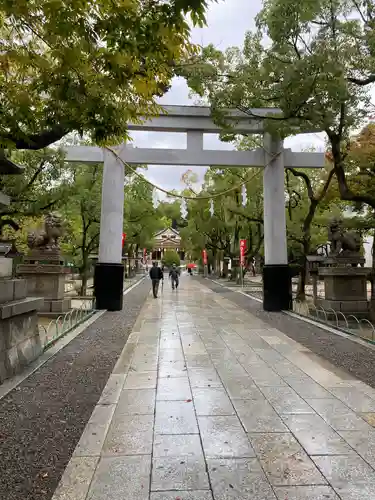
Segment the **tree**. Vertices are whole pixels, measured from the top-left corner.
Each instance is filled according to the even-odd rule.
[[[308,267],[307,257],[316,251],[319,246],[326,241],[327,235],[323,232],[315,227],[313,234],[311,230],[313,222],[317,215],[322,215],[329,204],[325,203],[325,199],[334,175],[334,171],[328,164],[323,172],[319,170],[311,172],[290,168],[286,171],[291,173],[297,181],[291,186],[290,179],[287,174],[287,188],[292,187],[292,191],[288,189],[287,206],[287,231],[290,249],[290,240],[296,242],[300,247],[299,251],[300,257],[299,261],[300,265],[299,280],[296,297],[299,301],[306,301],[305,290]]]
[[[162,263],[167,267],[171,267],[174,265],[179,266],[180,264],[180,258],[177,252],[176,251],[171,249],[172,250],[167,250],[165,251],[162,259]]]
[[[102,165],[98,164],[68,164],[74,190],[71,195],[65,202],[63,210],[66,220],[66,233],[63,244],[63,249],[75,262],[79,268],[81,280],[81,295],[85,295],[91,266],[90,261],[90,254],[97,252],[99,246],[101,199],[102,175]]]
[[[246,257],[248,261],[260,253],[263,242],[263,208],[261,184],[261,178],[254,171],[250,172],[244,168],[222,169],[211,167],[206,173],[202,190],[196,198],[188,204],[188,213],[187,226],[180,231],[185,245],[194,259],[199,259],[203,248],[207,249],[209,266],[219,271],[220,263],[224,261],[223,273],[226,277],[228,269],[228,259],[239,259],[239,240],[243,238],[248,239],[247,253]],[[241,184],[247,182],[247,198],[245,208],[243,205]],[[210,198],[211,196],[214,210],[212,215],[210,211]]]
[[[253,117],[257,115],[250,110],[259,107],[275,107],[281,109],[281,115],[275,115],[266,120],[266,129],[283,137],[306,131],[325,131],[332,154],[333,167],[341,198],[350,202],[365,203],[375,209],[375,190],[356,192],[352,190],[348,181],[345,161],[348,151],[350,131],[361,125],[373,111],[370,92],[375,81],[375,6],[372,0],[318,0],[267,0],[256,21],[256,31],[247,33],[242,50],[234,47],[223,54],[211,46],[205,48],[196,64],[183,69],[193,89],[209,101],[219,122],[222,108],[236,107]],[[264,37],[268,38],[267,43],[263,43]]]
[[[22,175],[12,176],[5,175],[0,177],[0,190],[10,197],[11,202],[10,206],[0,206],[0,237],[2,236],[5,229],[8,236],[16,234],[17,247],[21,250],[27,250],[25,232],[30,224],[42,223],[41,215],[48,211],[59,210],[70,193],[72,188],[67,168],[59,151],[51,149],[44,149],[39,151],[29,151],[17,152],[15,158],[17,162],[23,165],[24,170]]]
[[[110,0],[88,0],[84,2],[22,0],[17,2],[3,1],[0,8],[0,96],[2,113],[0,124],[0,145],[7,148],[28,149],[42,149],[71,132],[88,133],[94,142],[111,141],[115,142],[127,135],[127,124],[139,115],[157,111],[154,98],[165,92],[175,71],[195,49],[188,42],[190,28],[185,16],[190,16],[194,24],[204,25],[206,0]]]
[[[124,247],[124,251],[128,256],[129,271],[130,271],[131,259],[136,259],[138,255],[138,250],[144,248],[151,249],[153,245],[153,238],[155,233],[161,229],[163,225],[159,211],[154,208],[152,198],[153,188],[147,183],[139,177],[134,175],[128,175],[126,183],[124,197],[124,231],[127,235]],[[138,264],[138,260],[136,260],[136,267]]]

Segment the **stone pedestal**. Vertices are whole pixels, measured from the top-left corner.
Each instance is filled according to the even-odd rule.
[[[320,278],[324,279],[325,299],[317,299],[317,306],[321,306],[326,310],[331,308],[336,311],[340,311],[346,315],[352,314],[358,317],[367,317],[369,312],[369,302],[367,299],[367,278],[371,269],[361,267],[324,267],[319,269],[318,273]]]
[[[17,267],[17,275],[26,279],[27,285],[27,295],[34,297],[42,297],[44,300],[38,312],[40,316],[49,317],[57,317],[66,313],[70,310],[70,298],[64,298],[65,286],[65,275],[64,266],[59,253],[54,254],[50,252],[44,252],[39,251],[30,253],[25,260],[25,262]]]
[[[42,306],[43,298],[31,298],[26,296],[27,292],[26,281],[21,279],[0,279],[0,383],[6,379],[21,371],[23,367],[27,365],[37,358],[43,351],[39,335],[37,310]]]

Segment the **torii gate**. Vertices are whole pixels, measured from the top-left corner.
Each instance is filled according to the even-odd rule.
[[[318,168],[324,166],[324,153],[296,153],[283,148],[283,140],[264,131],[264,118],[271,115],[280,115],[281,111],[275,108],[251,109],[248,114],[237,110],[227,110],[225,118],[233,123],[235,132],[239,134],[262,134],[264,138],[264,148],[248,151],[203,150],[203,133],[220,133],[221,128],[212,121],[210,107],[184,106],[164,106],[166,114],[146,119],[141,123],[128,125],[130,130],[169,132],[185,132],[187,136],[187,149],[164,149],[134,148],[126,144],[113,148],[121,159],[129,164],[143,164],[197,166],[250,167],[264,167],[263,179],[264,201],[264,234],[265,264],[263,270],[263,310],[272,311],[289,310],[292,306],[291,276],[288,265],[285,208],[284,167],[305,168]],[[99,258],[95,269],[94,290],[97,309],[122,310],[123,292],[122,237],[123,227],[124,183],[124,164],[107,150],[98,147],[82,146],[66,147],[66,161],[84,163],[104,161],[99,250]]]

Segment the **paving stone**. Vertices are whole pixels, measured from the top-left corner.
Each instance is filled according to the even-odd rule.
[[[52,500],[85,500],[93,476],[99,459],[98,457],[79,457],[71,459],[55,492]]]
[[[287,432],[288,430],[286,426],[270,404],[265,400],[253,400],[233,399],[232,402],[246,432]]]
[[[366,431],[339,431],[339,433],[352,448],[367,462],[373,467],[375,468],[375,430],[370,427],[370,430]]]
[[[375,427],[375,413],[361,413],[360,415],[367,423],[373,427]]]
[[[369,427],[365,420],[351,410],[343,403],[337,399],[306,399],[307,403],[336,431],[345,430],[358,430],[367,431]]]
[[[357,455],[353,455],[349,456],[317,456],[312,458],[322,473],[334,488],[343,484],[354,484],[371,483],[375,484],[375,471],[361,458]]]
[[[155,429],[155,434],[198,434],[198,427],[192,401],[188,402],[182,401],[158,401],[156,404]]]
[[[223,360],[217,361],[213,360],[217,371],[223,383],[227,382],[232,379],[239,377],[248,378],[249,376],[246,370],[241,364],[236,362],[236,360],[231,360]]]
[[[128,372],[123,388],[126,389],[152,389],[156,388],[156,381],[157,371],[146,371],[144,372]]]
[[[187,377],[179,377],[177,378],[160,378],[158,381],[156,399],[159,400],[187,400],[192,398],[189,381]]]
[[[261,391],[257,387],[249,376],[242,377],[230,377],[223,381],[225,387],[231,399],[239,399],[260,400],[264,400],[265,398]]]
[[[332,488],[327,486],[291,486],[287,487],[278,487],[274,488],[275,493],[278,500],[340,500]]]
[[[109,426],[112,419],[117,405],[100,405],[98,404],[95,408],[88,422],[88,424],[103,426]]]
[[[204,459],[192,456],[183,456],[179,457],[166,457],[153,459],[151,487],[151,491],[178,490],[209,490],[209,483]]]
[[[115,367],[112,374],[126,374],[129,369],[137,344],[137,342],[133,342],[130,335],[126,344],[119,358],[116,363]]]
[[[214,369],[205,369],[193,368],[189,369],[188,376],[189,376],[190,384],[192,388],[196,387],[200,388],[215,387],[222,387],[223,385],[220,379],[216,370]]]
[[[357,412],[375,412],[375,401],[367,395],[363,393],[356,389],[352,388],[338,387],[340,388],[332,388],[331,391],[335,396],[343,402],[351,409]]]
[[[175,499],[184,500],[214,500],[210,491],[206,491],[200,490],[202,491],[165,491],[161,492],[151,493],[150,500],[177,500]]]
[[[200,434],[201,434],[204,452],[206,457],[215,458],[215,457],[230,458],[254,457],[255,453],[251,446],[248,438],[241,425],[239,419],[235,416],[216,416],[212,417],[198,417]]]
[[[271,365],[277,363],[283,362],[286,359],[281,354],[274,349],[270,348],[258,349],[260,348],[255,348],[254,350],[257,355],[266,362]],[[269,339],[268,335],[267,337],[262,338],[268,343],[267,339]],[[277,340],[280,342],[280,339]]]
[[[103,455],[130,455],[151,454],[152,447],[154,415],[119,415],[117,419],[114,417],[110,426],[103,448]]]
[[[109,375],[110,376],[106,385],[99,400],[98,404],[103,405],[109,404],[113,404],[117,403],[121,391],[126,377],[126,375],[122,374]]]
[[[188,368],[214,368],[213,363],[209,355],[207,354],[203,354],[205,355],[187,355],[186,358],[186,363]]]
[[[116,408],[116,416],[122,414],[120,415],[147,414],[154,414],[155,409],[156,389],[137,389],[139,390],[131,389],[124,389],[120,395],[119,401]]]
[[[309,455],[341,455],[351,454],[353,451],[341,436],[335,432],[331,427],[327,425],[321,417],[315,414],[305,414],[303,415],[289,415],[283,416],[283,420]]]
[[[132,372],[140,372],[155,371],[157,370],[158,362],[158,358],[157,356],[153,356],[148,359],[133,359],[132,363],[131,363],[129,371]]]
[[[184,361],[184,357],[183,352],[181,346],[180,348],[168,349],[162,349],[159,354],[159,361],[165,362],[172,361]]]
[[[268,387],[285,386],[287,385],[281,377],[275,372],[268,367],[265,369],[259,369],[254,365],[245,367],[247,371],[254,381],[259,387]]]
[[[373,500],[375,497],[375,484],[372,483],[368,484],[351,484],[339,486],[335,488],[336,491],[340,497],[341,500]]]
[[[155,435],[153,447],[153,457],[156,458],[165,457],[182,456],[189,455],[203,458],[203,454],[200,437],[198,434],[190,434],[186,435]]]
[[[164,349],[180,349],[181,347],[181,340],[179,336],[177,335],[169,335],[165,336],[161,336],[159,345],[161,350]]]
[[[294,378],[285,377],[284,379],[293,389],[298,395],[305,399],[308,398],[313,399],[317,398],[321,399],[323,398],[328,399],[332,398],[332,394],[325,389],[321,386],[310,379],[310,380],[305,379],[297,380]]]
[[[89,492],[87,496],[87,500],[123,500],[127,498],[134,500],[148,500],[149,496],[149,484],[151,468],[151,457],[146,455],[139,456],[115,457],[107,457],[101,459],[93,479]]]
[[[289,387],[262,387],[262,392],[274,408],[278,414],[295,414],[314,413],[314,411],[294,390]]]
[[[257,459],[255,458],[247,458],[243,459],[208,459],[208,469],[213,492],[215,500],[228,500],[232,499],[241,500],[274,500],[275,496],[269,483]]]
[[[305,379],[310,380],[307,374],[297,367],[289,361],[285,360],[281,362],[274,364],[272,368],[279,375],[285,379],[286,376],[290,379],[302,380]]]
[[[185,361],[163,361],[159,363],[159,369],[158,374],[159,378],[182,377],[186,377],[188,373],[187,374],[187,369]]]
[[[193,397],[195,409],[198,416],[219,415],[234,415],[235,412],[230,400],[225,390],[220,388],[193,388]]]
[[[250,441],[254,449],[269,480],[273,486],[292,485],[325,485],[326,481],[312,461],[291,433],[249,433]]]
[[[101,452],[106,436],[114,411],[115,405],[103,405],[108,408],[107,413],[102,407],[100,410],[95,409],[92,415],[93,420],[87,424],[75,449],[73,456],[79,457],[86,456],[99,456]]]

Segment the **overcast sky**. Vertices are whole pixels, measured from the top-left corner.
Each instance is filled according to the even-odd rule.
[[[242,45],[246,31],[254,29],[254,19],[262,4],[262,0],[219,0],[218,3],[211,3],[207,17],[207,27],[200,29],[194,28],[192,32],[192,42],[204,45],[212,43],[219,49],[223,50],[231,46],[238,46]],[[162,133],[154,132],[133,132],[134,145],[139,147],[176,148],[184,148],[186,139],[183,134]],[[180,189],[184,186],[180,181],[182,175],[189,167],[184,166],[155,166],[149,166],[146,176],[154,183],[168,190]],[[194,104],[194,99],[189,99],[188,87],[183,79],[175,79],[169,92],[160,101],[165,104],[185,105]],[[315,134],[308,134],[285,140],[285,146],[297,151],[313,145],[320,149],[324,147],[324,138]],[[232,149],[231,144],[221,143],[214,135],[206,135],[204,141],[204,149]],[[203,167],[191,167],[190,168],[198,174],[201,180],[205,171]]]

